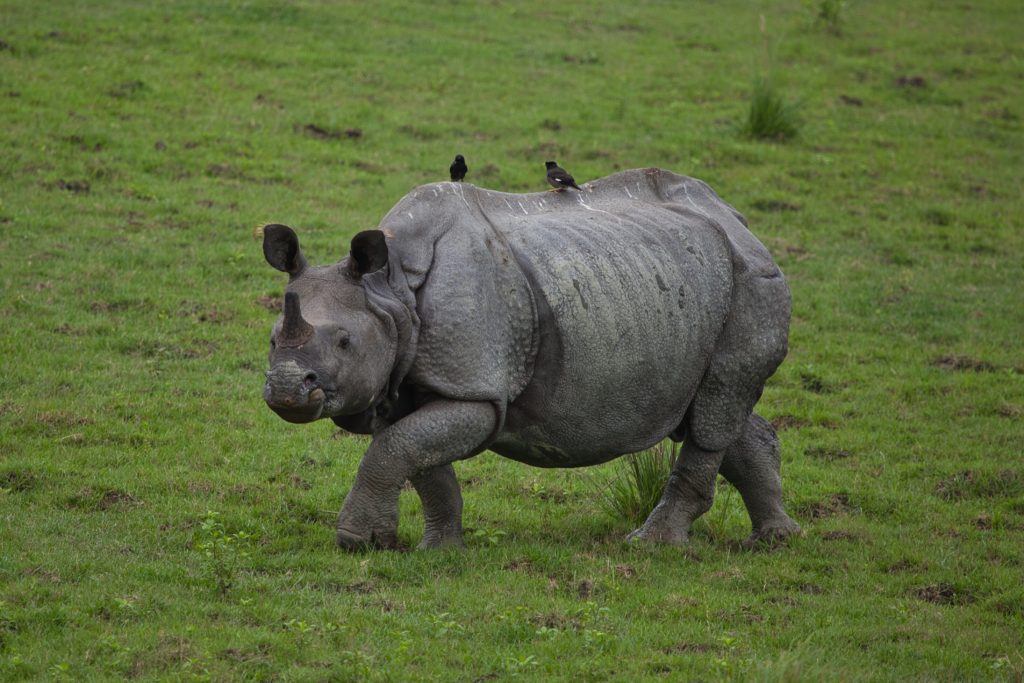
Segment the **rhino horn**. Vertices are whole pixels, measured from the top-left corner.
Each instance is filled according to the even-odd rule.
[[[281,330],[279,334],[278,345],[295,347],[303,344],[313,335],[314,329],[312,325],[302,318],[298,294],[294,292],[286,292],[284,303],[284,316]]]

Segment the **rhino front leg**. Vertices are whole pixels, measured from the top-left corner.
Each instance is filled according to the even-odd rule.
[[[430,471],[476,454],[496,427],[496,413],[490,403],[439,400],[427,404],[399,421],[376,434],[361,462],[356,478],[339,514],[336,539],[339,546],[351,550],[369,547],[391,548],[397,546],[398,502],[400,489],[407,479],[426,483],[429,489],[447,474]],[[453,471],[450,478],[434,496],[424,501],[425,513],[438,516],[436,522],[452,512],[451,487],[458,488]],[[445,489],[450,494],[443,503]]]
[[[628,535],[627,540],[681,545],[689,541],[688,533],[693,521],[710,509],[714,498],[716,477],[726,451],[705,451],[690,440],[685,442],[671,473],[666,487],[658,504],[641,527]]]
[[[463,504],[460,488],[452,465],[448,464],[427,470],[419,474],[413,475],[410,479],[422,501],[425,523],[424,537],[418,547],[422,549],[432,548],[459,547],[464,545],[462,534],[462,514]]]

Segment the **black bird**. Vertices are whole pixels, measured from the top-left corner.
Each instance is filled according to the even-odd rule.
[[[552,185],[554,189],[548,191],[555,191],[560,192],[569,187],[575,188],[576,190],[580,190],[573,177],[563,169],[557,165],[556,161],[546,161],[547,175],[547,182]]]
[[[450,173],[451,181],[456,182],[462,182],[464,179],[468,171],[468,167],[462,154],[457,154],[449,169]]]

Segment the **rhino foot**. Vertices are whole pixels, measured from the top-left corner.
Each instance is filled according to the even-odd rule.
[[[626,536],[625,541],[629,543],[642,543],[676,545],[685,545],[689,543],[688,534],[680,529],[668,525],[646,523],[641,527],[635,530]]]
[[[371,531],[359,532],[339,525],[336,532],[336,543],[341,549],[351,552],[357,552],[372,549],[402,549],[402,545],[398,541],[396,533],[392,531]]]
[[[417,547],[417,549],[428,549],[432,550],[445,549],[460,549],[465,548],[465,543],[460,532],[459,534],[433,535],[426,535]]]
[[[802,529],[795,521],[787,517],[781,520],[764,525],[754,530],[747,539],[743,541],[742,546],[746,549],[754,549],[760,547],[773,547],[782,543],[789,537],[802,534]]]

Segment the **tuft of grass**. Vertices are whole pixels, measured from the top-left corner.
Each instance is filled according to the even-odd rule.
[[[678,454],[679,444],[666,440],[649,449],[623,457],[618,462],[618,471],[602,490],[602,505],[613,518],[636,524],[642,523],[658,503]]]
[[[748,137],[761,140],[783,141],[795,138],[798,134],[802,122],[798,113],[798,105],[784,100],[778,93],[770,80],[760,78],[754,81],[747,118],[741,129],[742,134]]]
[[[805,4],[809,7],[814,14],[816,24],[822,28],[828,33],[837,36],[841,35],[843,26],[845,22],[845,10],[848,3],[844,0],[807,0]]]

